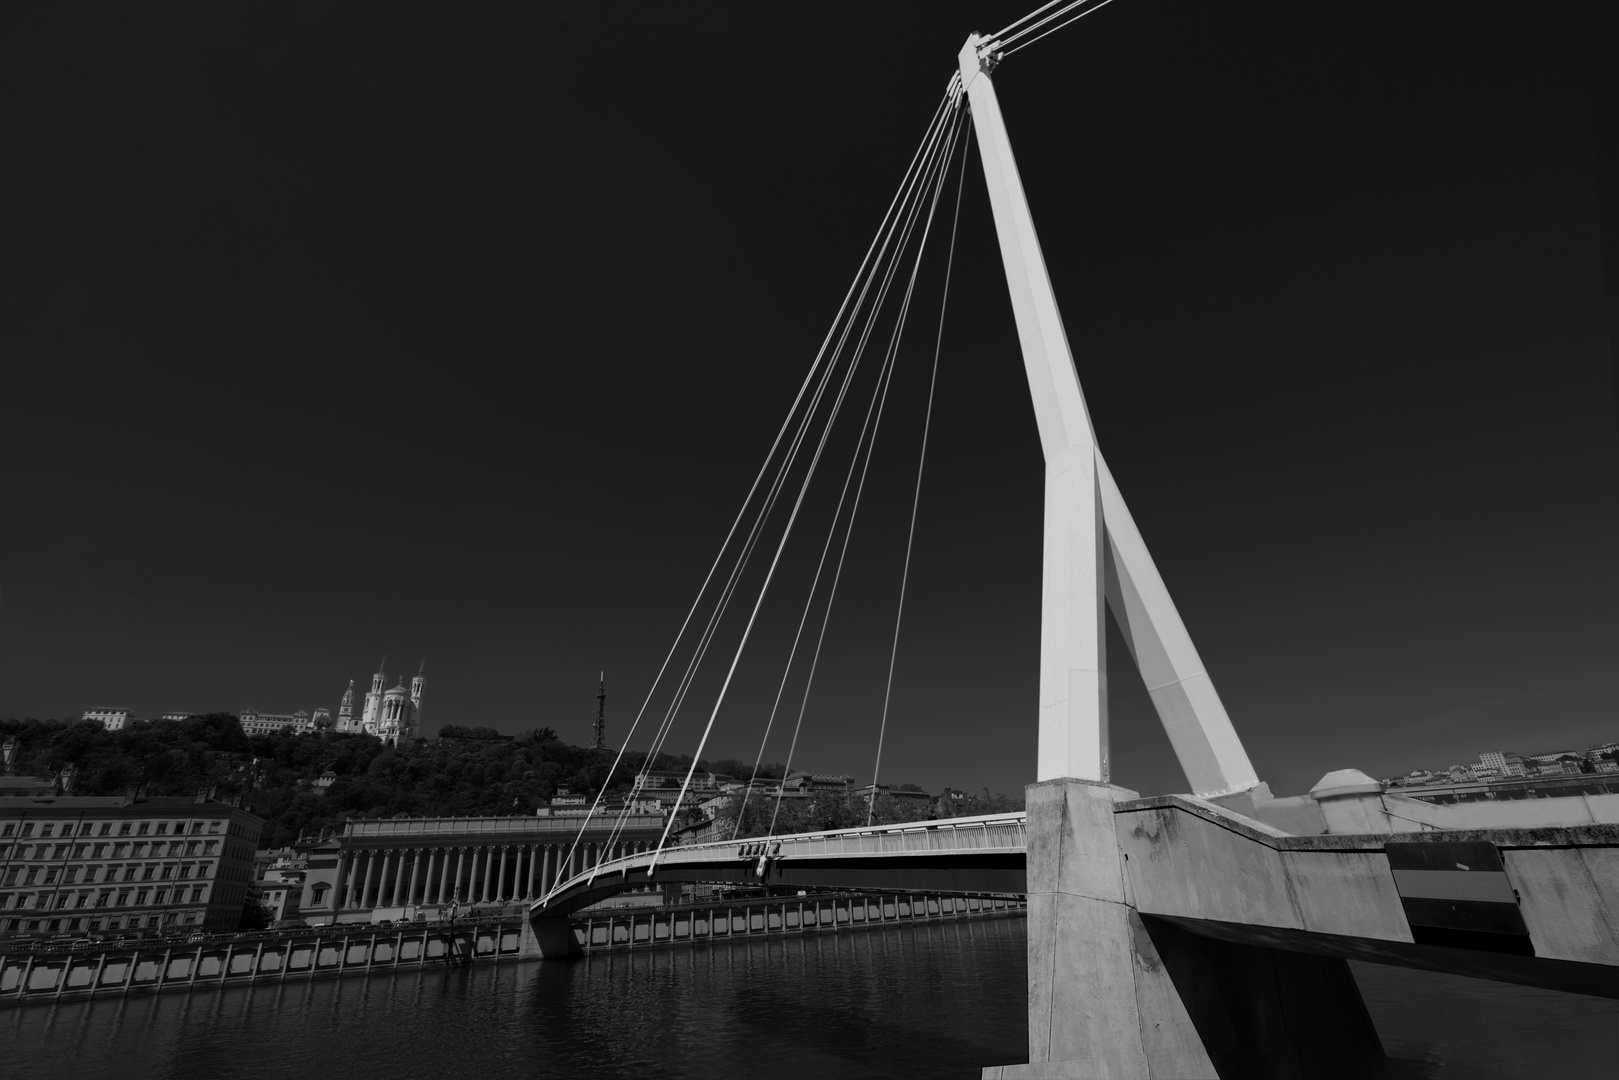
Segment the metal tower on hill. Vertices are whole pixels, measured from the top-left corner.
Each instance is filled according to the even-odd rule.
[[[601,672],[598,697],[598,709],[594,727],[594,750],[605,750],[605,673]]]

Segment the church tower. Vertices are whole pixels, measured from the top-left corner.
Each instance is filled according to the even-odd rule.
[[[343,696],[340,704],[335,731],[340,732],[348,732],[354,730],[353,715],[355,684],[351,678],[347,690]]]
[[[412,733],[418,735],[421,731],[423,700],[425,685],[425,659],[422,659],[418,674],[413,678],[411,686],[410,697],[412,708],[412,727],[416,730]]]
[[[385,655],[378,671],[373,675],[370,689],[365,698],[360,729],[369,734],[377,734],[377,728],[381,721],[382,701],[386,688]]]

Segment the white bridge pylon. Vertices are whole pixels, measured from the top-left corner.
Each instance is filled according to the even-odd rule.
[[[1248,790],[1260,782],[1098,448],[988,68],[998,44],[970,35],[958,58],[962,88],[970,104],[1046,465],[1043,555],[1038,779],[1109,780],[1104,602],[1111,607],[1194,794],[1210,796]]]

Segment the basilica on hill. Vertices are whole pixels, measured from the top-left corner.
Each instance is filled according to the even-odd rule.
[[[351,680],[341,702],[335,726],[337,733],[361,733],[375,735],[388,744],[397,746],[415,739],[420,733],[425,677],[425,660],[407,691],[401,675],[399,684],[387,690],[386,656],[381,667],[372,677],[370,690],[365,695],[363,709],[359,715],[354,715],[355,683]]]

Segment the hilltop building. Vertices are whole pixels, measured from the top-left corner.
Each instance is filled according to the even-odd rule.
[[[121,730],[131,725],[137,718],[131,709],[123,708],[111,708],[104,707],[87,709],[82,716],[82,720],[100,722],[105,730],[113,731]]]
[[[425,660],[407,690],[402,680],[390,689],[385,689],[388,681],[385,657],[382,668],[373,675],[370,689],[365,696],[362,710],[357,718],[354,712],[354,680],[351,681],[339,707],[335,730],[341,733],[361,733],[374,735],[393,745],[416,738],[420,732],[425,684]]]

